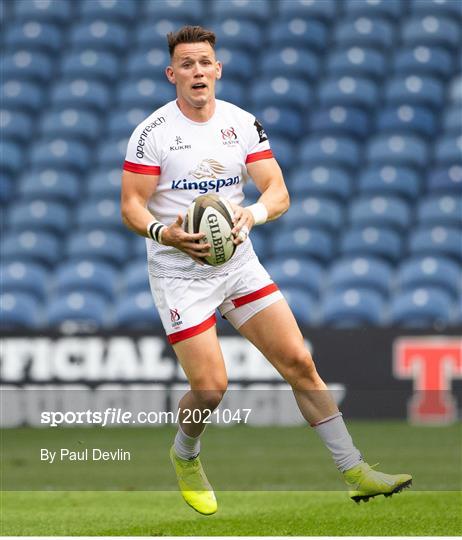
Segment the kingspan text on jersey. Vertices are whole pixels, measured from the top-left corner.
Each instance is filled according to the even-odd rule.
[[[186,179],[176,181],[172,181],[171,189],[174,190],[178,189],[185,190],[199,190],[199,193],[204,194],[210,191],[214,191],[219,192],[220,189],[227,186],[235,185],[239,184],[241,179],[238,175],[234,177],[230,177],[226,179],[219,178],[206,181],[189,181]]]

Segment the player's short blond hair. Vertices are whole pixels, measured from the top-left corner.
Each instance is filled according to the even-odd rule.
[[[170,57],[173,57],[174,51],[176,46],[182,43],[190,43],[207,42],[215,49],[216,37],[215,33],[200,26],[191,26],[187,25],[182,27],[176,32],[171,32],[167,34],[167,38]]]

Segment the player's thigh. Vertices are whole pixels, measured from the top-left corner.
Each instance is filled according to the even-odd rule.
[[[262,353],[276,368],[283,376],[287,376],[294,368],[298,370],[311,369],[312,361],[310,354],[306,347],[303,336],[292,312],[285,299],[280,299],[256,314],[239,328],[239,332],[259,349]]]
[[[215,325],[201,333],[179,342],[173,345],[175,353],[186,375],[191,386],[192,390],[218,390],[225,391],[227,384],[227,378],[226,369],[223,356],[216,332],[216,327]]]

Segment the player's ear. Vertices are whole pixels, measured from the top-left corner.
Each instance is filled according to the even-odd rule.
[[[222,73],[222,63],[219,61],[217,61],[216,64],[216,79],[221,79]]]
[[[175,84],[176,84],[176,81],[172,66],[167,66],[165,70],[165,73],[167,78],[170,83]]]

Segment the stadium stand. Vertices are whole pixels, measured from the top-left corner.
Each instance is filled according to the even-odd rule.
[[[120,174],[128,137],[137,124],[176,94],[162,72],[168,61],[165,34],[186,23],[208,25],[218,33],[217,55],[224,65],[223,79],[217,84],[217,96],[253,112],[266,128],[274,152],[282,167],[292,200],[291,210],[277,222],[251,231],[255,250],[285,294],[301,324],[340,327],[390,325],[442,328],[462,322],[462,8],[459,0],[269,0],[210,2],[206,0],[17,0],[2,11],[0,117],[1,302],[1,323],[3,328],[56,328],[73,321],[87,328],[150,328],[161,324],[148,288],[145,242],[122,227],[119,210]],[[247,200],[254,201],[259,193],[251,183],[245,187]]]

